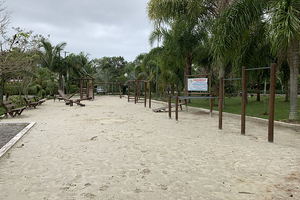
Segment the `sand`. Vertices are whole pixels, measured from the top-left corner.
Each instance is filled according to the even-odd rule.
[[[121,99],[113,96],[101,96],[92,101],[84,101],[85,107],[75,106],[66,106],[63,101],[57,101],[49,100],[35,109],[26,109],[21,116],[1,120],[1,122],[37,122],[34,126],[7,152],[0,158],[0,200],[37,199],[63,199],[68,200],[91,199],[147,199],[151,200],[166,199],[234,199],[300,199],[300,126],[275,123],[275,132],[274,143],[268,143],[267,138],[267,126],[266,121],[247,118],[246,129],[246,136],[240,135],[240,116],[224,114],[223,119],[223,130],[218,130],[218,116],[215,112],[212,118],[202,110],[191,108],[179,112],[179,121],[169,118],[167,113],[155,113],[141,103],[127,102],[126,98]],[[158,102],[152,102],[152,108],[157,108],[163,105]]]

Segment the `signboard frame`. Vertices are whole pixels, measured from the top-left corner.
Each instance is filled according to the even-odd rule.
[[[208,90],[208,78],[188,78],[187,81],[187,85],[188,91],[195,92],[207,92]]]
[[[211,74],[199,74],[195,75],[185,75],[184,81],[185,83],[185,96],[192,95],[211,95]],[[208,83],[207,84],[208,89],[207,92],[200,92],[197,90],[187,90],[189,89],[188,86],[188,82],[187,82],[189,78],[199,79],[204,78],[206,78]]]

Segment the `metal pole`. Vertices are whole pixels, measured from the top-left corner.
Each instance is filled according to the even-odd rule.
[[[276,75],[276,64],[274,63],[271,64],[270,81],[270,86],[269,103],[269,110],[268,133],[268,140],[269,142],[273,142],[274,138],[274,111],[275,97],[275,93]]]
[[[246,68],[244,65],[242,68],[242,102],[241,119],[241,134],[244,135],[245,135],[245,120],[246,104]]]
[[[245,69],[248,71],[253,70],[266,69],[270,69],[270,67],[264,67],[260,68],[253,68]]]

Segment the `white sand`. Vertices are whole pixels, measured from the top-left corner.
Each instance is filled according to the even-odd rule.
[[[192,109],[179,112],[179,122],[175,121],[173,112],[173,119],[168,119],[168,113],[155,113],[141,103],[127,102],[127,99],[109,96],[101,96],[92,101],[84,101],[85,107],[75,106],[67,106],[62,102],[50,100],[35,109],[26,109],[21,116],[2,120],[2,122],[37,122],[35,126],[15,145],[4,155],[0,159],[0,200],[55,199],[73,200],[86,199],[199,199],[254,199],[300,199],[300,126],[283,126],[275,124],[275,132],[274,143],[267,142],[267,126],[265,122],[248,120],[246,126],[246,136],[240,136],[240,118],[224,114],[223,121],[223,130],[218,130],[218,115],[211,116],[200,114],[194,114],[200,110]],[[152,102],[152,108],[159,108],[162,104]]]

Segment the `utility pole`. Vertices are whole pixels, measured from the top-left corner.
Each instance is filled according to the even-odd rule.
[[[64,51],[63,53],[65,54],[64,58],[66,58],[66,54],[70,52]]]

